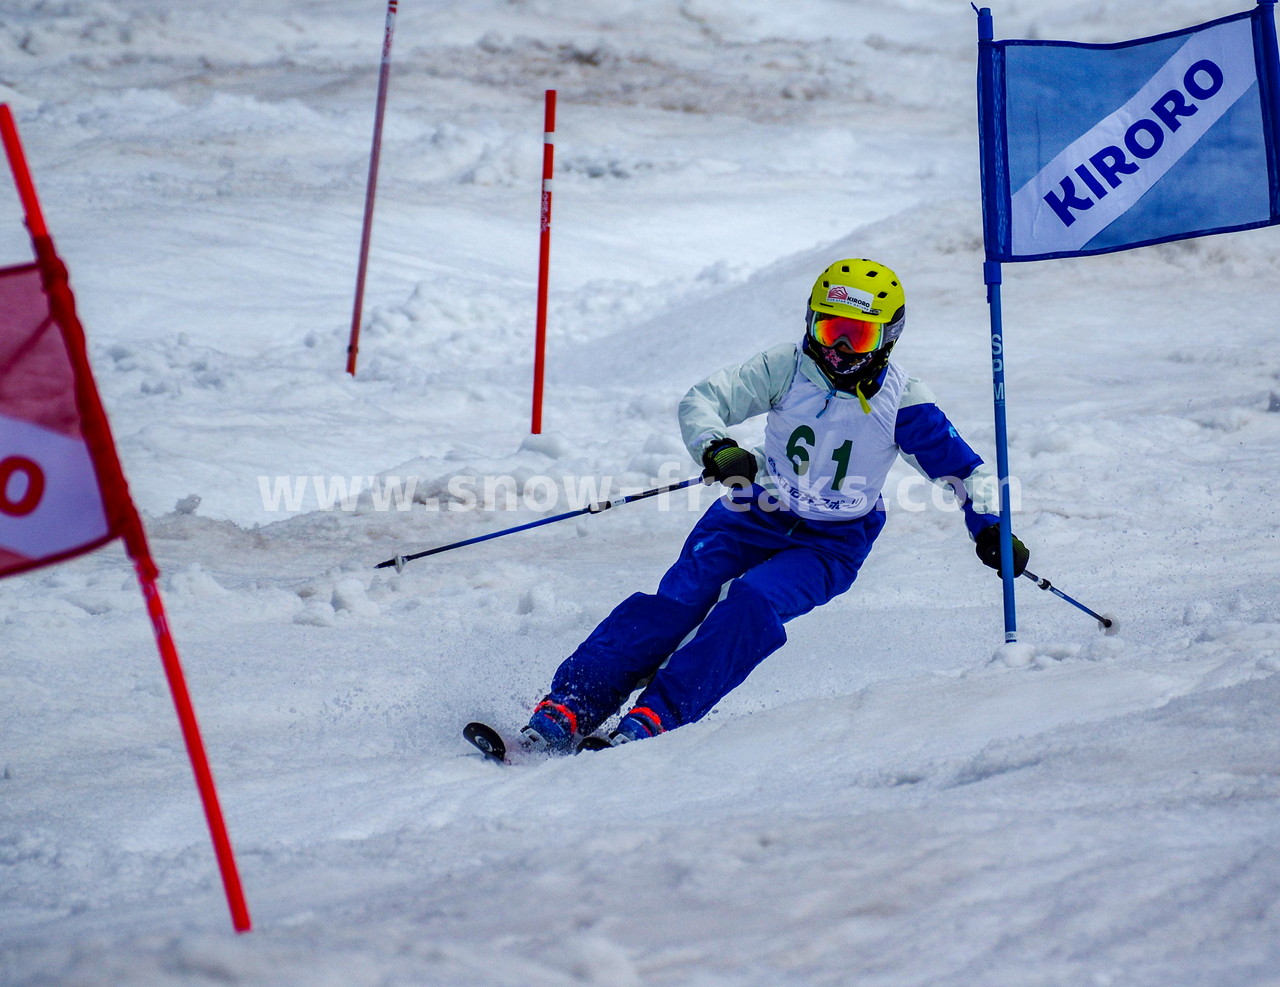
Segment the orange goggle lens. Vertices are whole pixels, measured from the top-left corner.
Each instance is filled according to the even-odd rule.
[[[818,316],[814,324],[813,333],[815,340],[824,347],[833,347],[842,340],[856,353],[869,353],[879,348],[883,339],[884,323],[837,316]]]

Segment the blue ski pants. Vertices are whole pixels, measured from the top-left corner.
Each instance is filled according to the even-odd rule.
[[[590,733],[617,711],[635,689],[648,680],[635,705],[653,710],[667,730],[698,720],[786,641],[783,624],[849,590],[885,521],[880,509],[853,521],[811,522],[781,508],[766,509],[758,496],[749,502],[718,500],[696,523],[675,563],[662,578],[656,594],[636,593],[620,603],[557,669],[549,698],[567,704],[577,713],[580,733]]]

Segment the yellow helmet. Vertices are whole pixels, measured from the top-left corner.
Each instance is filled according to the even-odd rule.
[[[897,321],[898,311],[905,306],[905,293],[895,272],[882,264],[864,258],[840,260],[830,265],[816,280],[810,295],[809,307],[814,312],[886,323]]]
[[[900,280],[892,270],[877,262],[863,258],[839,260],[822,272],[811,290],[807,305],[804,352],[811,357],[836,390],[870,395],[905,324],[905,296]]]

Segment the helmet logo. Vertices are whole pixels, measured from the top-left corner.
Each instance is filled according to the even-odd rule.
[[[876,315],[880,314],[879,310],[874,307],[874,297],[871,293],[841,285],[832,285],[827,292],[826,300],[828,304],[840,304],[856,308],[867,314]]]

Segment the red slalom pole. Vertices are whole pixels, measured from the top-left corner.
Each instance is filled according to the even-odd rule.
[[[29,233],[33,239],[48,237],[47,229],[12,113],[8,105],[0,103],[0,134],[23,209]]]
[[[206,817],[234,929],[238,933],[250,932],[252,923],[229,837],[193,706],[156,581],[158,570],[150,555],[140,522],[136,522],[135,535],[126,534],[126,544],[133,561],[153,630]]]
[[[367,184],[355,295],[346,369],[349,374],[355,376],[368,259],[382,139],[383,124],[390,70],[395,18],[399,0],[388,0],[385,28],[375,113],[375,120]]]
[[[531,432],[536,435],[542,432],[542,411],[544,380],[548,281],[549,275],[551,216],[553,180],[556,90],[546,90],[545,97],[544,147],[541,203],[540,252],[537,297],[536,332]]]
[[[65,267],[57,256],[42,213],[33,182],[9,106],[0,103],[0,134],[19,194],[48,297],[51,315],[60,329],[74,372],[76,402],[113,532],[122,537],[134,565],[153,626],[162,661],[207,820],[235,931],[242,934],[251,930],[251,920],[208,760],[173,638],[169,630],[156,580],[159,572],[152,559],[142,523],[131,498],[106,415],[92,375],[83,328],[77,315]]]

